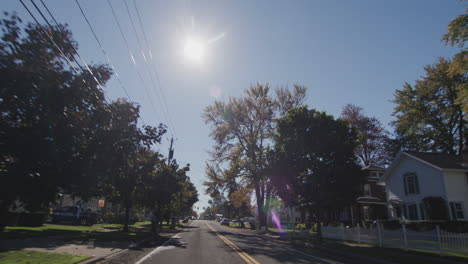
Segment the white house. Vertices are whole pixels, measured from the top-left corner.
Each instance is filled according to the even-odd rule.
[[[405,218],[411,220],[426,220],[424,207],[422,205],[422,199],[426,197],[442,197],[447,203],[448,213],[451,220],[468,220],[468,164],[467,160],[468,156],[464,154],[464,160],[460,156],[438,153],[410,152],[399,152],[381,179],[381,183],[385,183],[387,200],[389,212],[389,219]]]

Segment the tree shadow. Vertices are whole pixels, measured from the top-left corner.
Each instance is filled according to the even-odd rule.
[[[216,232],[210,231],[208,232],[214,235],[221,234],[236,245],[242,250],[254,258],[259,258],[267,257],[275,260],[280,263],[312,263],[329,264],[329,260],[338,260],[338,257],[327,254],[318,250],[297,246],[290,245],[284,242],[276,241],[271,241],[262,237],[228,232],[229,231],[220,231]],[[235,250],[226,245],[231,251],[235,252]],[[348,259],[346,263],[349,263]]]

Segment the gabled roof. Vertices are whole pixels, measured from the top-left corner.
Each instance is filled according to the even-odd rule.
[[[468,172],[468,167],[462,166],[462,158],[458,156],[449,154],[439,153],[423,152],[407,151],[398,153],[394,160],[386,171],[380,181],[382,182],[385,181],[388,176],[399,163],[402,156],[406,156],[412,158],[421,162],[436,169],[441,170],[459,170]]]
[[[405,153],[407,153],[410,155],[418,158],[432,164],[441,169],[464,170],[468,170],[468,168],[463,166],[462,165],[462,157],[460,156],[442,153],[419,152],[409,151]]]

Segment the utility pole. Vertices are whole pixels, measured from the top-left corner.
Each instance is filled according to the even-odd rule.
[[[173,138],[171,138],[171,141],[169,150],[168,161],[168,165],[170,165],[170,163],[173,157],[174,152],[173,145]]]

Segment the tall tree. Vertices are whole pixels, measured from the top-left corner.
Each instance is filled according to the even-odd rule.
[[[150,147],[156,143],[160,143],[162,135],[166,132],[165,126],[161,124],[158,128],[146,126],[142,129],[137,126],[139,115],[139,106],[119,98],[118,100],[109,105],[110,113],[110,118],[108,128],[103,146],[105,150],[104,154],[107,154],[106,161],[103,161],[103,166],[107,168],[107,172],[100,181],[102,185],[102,189],[105,195],[112,200],[121,204],[125,210],[125,215],[124,230],[128,231],[128,226],[130,214],[130,210],[134,204],[138,183],[142,180],[142,176],[151,173],[158,160],[158,156],[150,151]]]
[[[241,164],[241,173],[237,176],[243,178],[255,191],[260,226],[266,226],[266,214],[260,209],[264,207],[265,202],[271,193],[271,189],[268,186],[269,179],[265,172],[267,168],[266,154],[271,144],[274,131],[274,119],[290,107],[302,104],[305,97],[306,88],[296,85],[292,93],[285,88],[277,90],[277,97],[275,98],[270,95],[270,89],[269,85],[256,84],[247,89],[242,97],[237,98],[231,97],[227,102],[217,101],[205,108],[204,115],[205,122],[212,125],[211,137],[215,140],[215,145],[212,152],[213,159],[221,163],[231,160],[233,156],[238,156]]]
[[[389,154],[387,152],[386,146],[389,139],[388,137],[388,133],[378,119],[374,117],[369,117],[364,114],[363,108],[352,104],[348,104],[342,109],[341,118],[349,123],[352,128],[357,132],[357,147],[355,151],[356,155],[359,159],[361,165],[366,166],[371,165],[384,166],[388,164],[390,160]]]
[[[281,198],[291,204],[309,208],[318,221],[327,219],[324,213],[342,209],[345,206],[354,202],[359,191],[359,187],[363,179],[362,171],[357,164],[354,152],[356,141],[355,135],[346,122],[340,119],[336,120],[325,113],[301,107],[290,110],[287,115],[278,120],[276,142],[277,155],[276,162],[277,166],[274,168],[273,181]]]
[[[466,118],[461,106],[456,102],[459,96],[459,92],[458,88],[461,84],[466,83],[467,74],[459,74],[455,75],[447,74],[451,65],[451,61],[440,57],[437,63],[424,67],[425,75],[413,85],[406,83],[402,89],[395,92],[395,98],[393,101],[396,105],[394,109],[393,115],[396,119],[391,123],[395,128],[397,138],[400,142],[403,149],[422,151],[435,151],[453,154],[460,153],[463,147],[467,127]]]
[[[465,44],[468,40],[468,7],[464,14],[460,15],[455,19],[449,23],[448,28],[448,32],[443,36],[442,41],[447,45],[453,46],[457,46],[462,49],[459,53],[455,54],[453,58],[452,63],[449,68],[448,74],[454,77],[458,75],[464,76],[464,82],[462,82],[457,86],[458,94],[457,103],[460,104],[465,115],[468,114],[468,85],[467,81],[468,65],[468,52],[467,48]]]
[[[43,208],[56,199],[59,188],[67,188],[72,184],[79,184],[86,181],[84,176],[89,174],[96,152],[94,147],[99,135],[107,111],[103,92],[93,76],[87,71],[80,69],[76,72],[70,69],[66,61],[75,57],[78,46],[67,26],[50,27],[34,24],[22,25],[18,15],[5,13],[5,18],[0,20],[0,26],[2,30],[0,46],[0,173],[2,180],[0,187],[0,222],[6,219],[5,215],[13,200],[21,200],[31,211]],[[104,65],[90,65],[91,70],[99,83],[104,85],[113,73]],[[48,41],[43,32],[48,32],[52,35],[57,46]]]

